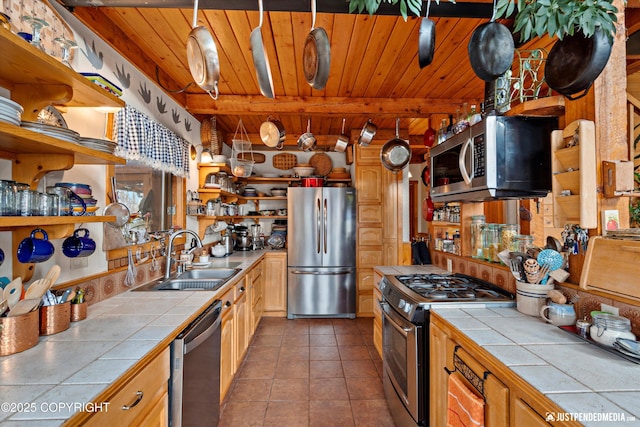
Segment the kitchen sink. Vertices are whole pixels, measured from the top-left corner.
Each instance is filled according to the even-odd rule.
[[[178,276],[177,279],[227,279],[232,277],[240,271],[240,269],[232,268],[221,267],[219,268],[214,268],[196,269],[188,270]]]
[[[166,279],[162,279],[137,287],[132,291],[146,291],[197,290],[216,290],[220,288],[242,269],[236,268],[230,268],[224,267],[222,268],[213,268],[189,270],[174,278]]]

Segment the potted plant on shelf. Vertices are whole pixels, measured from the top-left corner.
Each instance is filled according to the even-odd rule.
[[[547,35],[561,39],[566,35],[571,35],[579,31],[583,33],[585,37],[591,37],[599,26],[611,39],[616,32],[615,25],[617,19],[616,14],[618,10],[613,4],[613,0],[497,0],[496,9],[496,18],[511,16],[517,8],[513,31],[520,34],[521,41],[525,42],[536,36]],[[423,0],[349,0],[349,13],[366,11],[373,15],[383,1],[394,5],[399,3],[400,13],[406,21],[409,12],[417,16],[421,15]],[[440,0],[434,0],[437,4]]]

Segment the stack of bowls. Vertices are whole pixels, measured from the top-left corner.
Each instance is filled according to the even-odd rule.
[[[309,164],[299,164],[295,167],[293,167],[293,169],[295,173],[298,177],[307,177],[312,176],[315,170],[316,169]]]
[[[21,120],[21,116],[23,112],[23,107],[19,104],[9,99],[0,96],[0,121],[12,124],[20,127]]]
[[[95,216],[98,209],[97,204],[97,200],[93,197],[92,192],[91,186],[87,184],[77,183],[73,183],[61,182],[54,185],[57,187],[64,187],[68,188],[76,194],[81,198],[82,198],[86,206],[85,216]],[[77,213],[82,211],[82,206],[77,202],[72,202],[72,206],[73,210]]]

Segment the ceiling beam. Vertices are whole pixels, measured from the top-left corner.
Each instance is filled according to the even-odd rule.
[[[458,99],[390,98],[354,98],[348,97],[282,96],[272,100],[262,96],[222,95],[214,102],[208,94],[187,94],[185,108],[193,114],[245,115],[283,114],[335,116],[365,116],[370,115],[379,117],[383,116],[405,118],[428,117],[432,114],[446,114],[455,112],[464,102],[479,104],[480,100]]]
[[[125,7],[148,8],[194,8],[194,0],[58,0],[68,8],[81,7]],[[493,4],[489,2],[454,2],[443,0],[438,4],[433,4],[430,9],[429,17],[487,18],[492,18]],[[198,8],[202,10],[245,10],[258,11],[258,5],[255,0],[200,0]],[[269,12],[311,12],[310,2],[298,0],[264,0],[264,11]],[[334,13],[349,14],[349,2],[345,0],[324,0],[317,5],[317,13]],[[400,16],[399,6],[382,1],[375,15],[391,15]],[[423,0],[422,12],[426,12],[426,0]],[[363,10],[363,14],[369,13]]]

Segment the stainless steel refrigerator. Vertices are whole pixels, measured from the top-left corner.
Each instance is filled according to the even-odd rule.
[[[356,309],[356,193],[354,188],[314,187],[309,188],[297,187],[289,187],[288,195],[288,318],[305,317],[343,317],[354,318]]]

